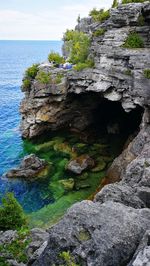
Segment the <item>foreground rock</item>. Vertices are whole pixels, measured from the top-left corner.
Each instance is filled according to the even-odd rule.
[[[36,155],[32,154],[31,155],[24,157],[24,158],[21,163],[19,168],[13,169],[7,172],[6,175],[7,178],[24,178],[28,179],[42,177],[47,176],[48,172],[48,165],[46,161],[37,157]]]
[[[48,245],[38,261],[33,264],[35,266],[46,265],[63,265],[63,261],[60,259],[60,255],[63,250],[69,250],[76,259],[79,264],[79,260],[82,265],[118,266],[127,263],[134,252],[137,246],[138,241],[141,239],[146,229],[150,227],[149,221],[150,217],[150,210],[142,209],[144,210],[137,210],[133,208],[127,207],[122,204],[109,201],[103,204],[95,203],[88,201],[84,201],[81,203],[75,204],[69,211],[62,220],[62,221],[49,231],[50,235]]]
[[[42,229],[38,228],[34,228],[26,235],[20,241],[19,235],[17,231],[9,230],[4,232],[0,231],[0,246],[4,248],[3,252],[1,248],[0,253],[0,258],[6,259],[4,260],[7,261],[10,266],[20,266],[31,265],[42,253],[47,245],[48,240],[49,236],[49,233]],[[26,263],[18,262],[18,258],[16,254],[16,257],[13,252],[13,247],[11,253],[11,244],[15,243],[13,241],[18,241],[23,242],[27,241],[27,245],[24,251],[24,253],[27,257],[28,263]],[[9,245],[9,250],[7,250],[7,245]]]

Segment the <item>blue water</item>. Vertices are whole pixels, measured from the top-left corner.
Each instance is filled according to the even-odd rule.
[[[62,42],[58,41],[0,41],[0,198],[8,191],[13,191],[15,195],[22,204],[26,211],[33,211],[40,208],[48,202],[40,200],[40,190],[37,188],[41,186],[38,182],[28,183],[24,181],[8,180],[3,179],[2,176],[7,170],[16,167],[19,163],[23,154],[23,143],[20,135],[19,128],[20,117],[19,112],[19,108],[20,102],[23,97],[20,87],[25,69],[30,66],[34,63],[38,63],[46,60],[48,53],[52,50],[56,51],[61,52],[61,48]],[[30,202],[32,202],[34,196],[35,206],[31,206]]]

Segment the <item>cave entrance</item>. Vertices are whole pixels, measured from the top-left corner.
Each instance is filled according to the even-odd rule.
[[[130,137],[130,141],[138,133],[140,124],[142,119],[143,112],[143,108],[139,106],[129,112],[125,112],[120,102],[116,102],[110,101],[101,97],[98,93],[86,93],[88,94],[77,95],[73,95],[76,108],[74,119],[71,122],[71,130],[76,129],[74,130],[79,130],[81,139],[86,142],[90,143],[91,142],[95,142],[97,138],[102,137],[107,137],[109,141],[118,143],[119,147],[118,148],[118,153],[120,153],[126,140]]]

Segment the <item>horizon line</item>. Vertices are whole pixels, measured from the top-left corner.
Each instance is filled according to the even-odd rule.
[[[0,39],[0,41],[64,41],[60,39],[50,39],[52,40],[44,39]]]

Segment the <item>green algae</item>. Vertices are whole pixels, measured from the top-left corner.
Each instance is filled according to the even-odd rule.
[[[83,242],[86,241],[90,240],[91,239],[91,235],[90,234],[87,230],[83,229],[81,230],[80,231],[77,237],[79,241]]]
[[[29,219],[30,227],[34,227],[39,226],[45,228],[52,226],[54,224],[59,221],[69,207],[74,203],[79,202],[82,200],[86,199],[91,196],[91,195],[96,189],[105,175],[105,172],[102,172],[99,174],[92,173],[91,178],[89,178],[89,188],[83,189],[76,191],[72,191],[65,194],[56,201],[55,202],[44,207],[38,211],[31,214],[30,213]]]
[[[41,158],[45,159],[51,166],[47,178],[45,181],[45,187],[44,191],[41,191],[42,198],[52,199],[52,201],[39,210],[29,214],[29,223],[30,227],[35,227],[37,226],[46,228],[57,222],[64,214],[71,205],[82,200],[87,199],[93,194],[99,186],[102,180],[105,176],[107,167],[120,152],[122,145],[119,137],[115,136],[109,137],[108,135],[99,137],[94,142],[86,143],[80,141],[80,136],[66,132],[59,132],[47,137],[36,140],[36,142],[26,141],[24,143],[24,154],[34,153]],[[93,158],[95,162],[93,169],[85,170],[81,175],[76,175],[68,171],[67,168],[68,162],[73,159],[83,155],[87,154]]]

